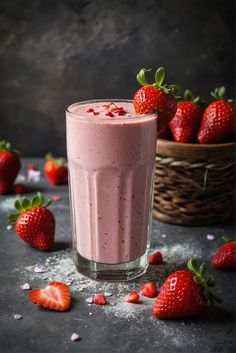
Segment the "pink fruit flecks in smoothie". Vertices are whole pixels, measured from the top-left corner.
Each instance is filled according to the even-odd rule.
[[[68,108],[72,115],[67,113],[67,149],[69,165],[71,196],[71,201],[73,205],[73,218],[76,246],[79,254],[87,259],[102,263],[116,264],[133,260],[142,256],[146,252],[151,195],[150,191],[155,160],[156,138],[156,116],[136,116],[132,103],[125,102],[115,103],[118,108],[122,108],[126,113],[123,117],[115,113],[113,117],[106,116],[105,106],[108,102],[100,102],[91,104],[73,105]],[[86,112],[91,108],[101,113],[95,117]]]

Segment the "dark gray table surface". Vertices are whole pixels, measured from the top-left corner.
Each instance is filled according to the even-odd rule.
[[[38,190],[45,192],[47,197],[57,194],[62,195],[62,201],[54,202],[50,208],[55,215],[57,224],[55,249],[50,252],[41,252],[22,242],[15,234],[14,229],[7,229],[6,217],[13,209],[14,195],[0,196],[0,270],[0,353],[12,353],[81,352],[85,353],[96,352],[128,352],[143,353],[159,352],[166,353],[185,352],[202,352],[227,353],[235,351],[235,278],[234,273],[213,270],[210,265],[210,258],[221,242],[221,236],[234,237],[234,222],[216,225],[197,227],[183,227],[153,221],[151,248],[162,250],[165,262],[161,265],[150,267],[146,275],[132,283],[126,284],[101,283],[88,280],[77,273],[71,259],[70,246],[71,230],[67,186],[50,187],[43,177],[38,183],[30,182],[30,194]],[[223,300],[222,304],[214,308],[208,308],[197,318],[185,320],[158,320],[152,316],[153,299],[142,298],[142,304],[125,304],[125,296],[130,290],[139,289],[140,283],[149,280],[155,280],[159,288],[167,275],[176,269],[185,268],[187,259],[193,255],[201,261],[206,261],[210,272],[215,276],[217,283],[215,291]],[[19,287],[27,281],[34,288],[46,285],[49,280],[69,281],[73,300],[69,311],[62,313],[39,308],[29,301],[27,292]],[[88,306],[85,299],[95,293],[105,291],[112,293],[107,306]],[[25,160],[20,174],[26,174],[25,163],[32,162],[42,169],[42,160]],[[45,273],[39,274],[34,272],[35,265],[45,265]],[[73,343],[70,339],[73,332],[78,332],[82,339]],[[215,234],[215,239],[211,241],[207,240],[207,234]],[[14,320],[14,314],[22,314],[22,320]]]

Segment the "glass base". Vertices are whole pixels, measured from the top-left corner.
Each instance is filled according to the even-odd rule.
[[[139,277],[145,273],[148,267],[148,258],[147,253],[135,260],[129,262],[117,264],[105,264],[96,262],[82,257],[78,252],[74,252],[74,261],[78,272],[94,280],[100,281],[130,281],[134,279]]]

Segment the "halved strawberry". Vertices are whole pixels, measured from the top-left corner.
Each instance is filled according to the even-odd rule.
[[[130,303],[139,303],[139,294],[137,292],[133,291],[129,293],[126,298],[126,301]]]
[[[100,305],[105,305],[107,304],[106,297],[105,299],[104,295],[100,294],[98,294],[94,296],[93,299],[93,304]]]
[[[153,282],[149,282],[151,283],[145,283],[141,285],[140,290],[142,294],[143,295],[147,297],[153,298],[157,296],[157,288],[155,283]]]
[[[69,308],[71,299],[70,296],[70,292],[69,287],[65,284],[61,282],[51,282],[49,283],[48,283],[47,287],[43,289],[36,289],[32,290],[29,294],[29,299],[34,303],[49,309],[60,311],[65,311]]]
[[[157,251],[155,252],[149,256],[149,264],[155,265],[157,264],[161,264],[163,261],[161,252]]]

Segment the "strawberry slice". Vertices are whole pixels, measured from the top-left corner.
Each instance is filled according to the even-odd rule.
[[[155,265],[157,264],[161,264],[163,261],[161,252],[157,251],[155,252],[149,256],[149,264]]]
[[[112,117],[114,117],[114,113],[118,114],[119,116],[121,115],[125,115],[126,113],[126,112],[123,107],[118,107],[113,103],[111,103],[107,105],[104,105],[105,110],[106,114],[105,115]]]
[[[107,105],[104,105],[105,110],[108,112],[112,113],[118,110],[119,108],[113,103],[111,103]]]
[[[139,303],[139,294],[137,292],[133,291],[129,293],[126,298],[126,301],[130,303]]]
[[[98,294],[94,296],[93,299],[93,304],[100,305],[105,305],[107,304],[106,297],[105,299],[104,295],[100,294]]]
[[[157,288],[155,283],[153,282],[149,282],[151,283],[145,283],[141,285],[140,290],[142,294],[143,295],[147,297],[153,298],[157,296]]]
[[[65,311],[69,308],[71,299],[70,296],[70,292],[69,288],[66,284],[59,282],[51,282],[49,283],[48,283],[47,287],[43,289],[36,289],[32,290],[29,294],[29,299],[34,303],[49,309],[60,311]]]

